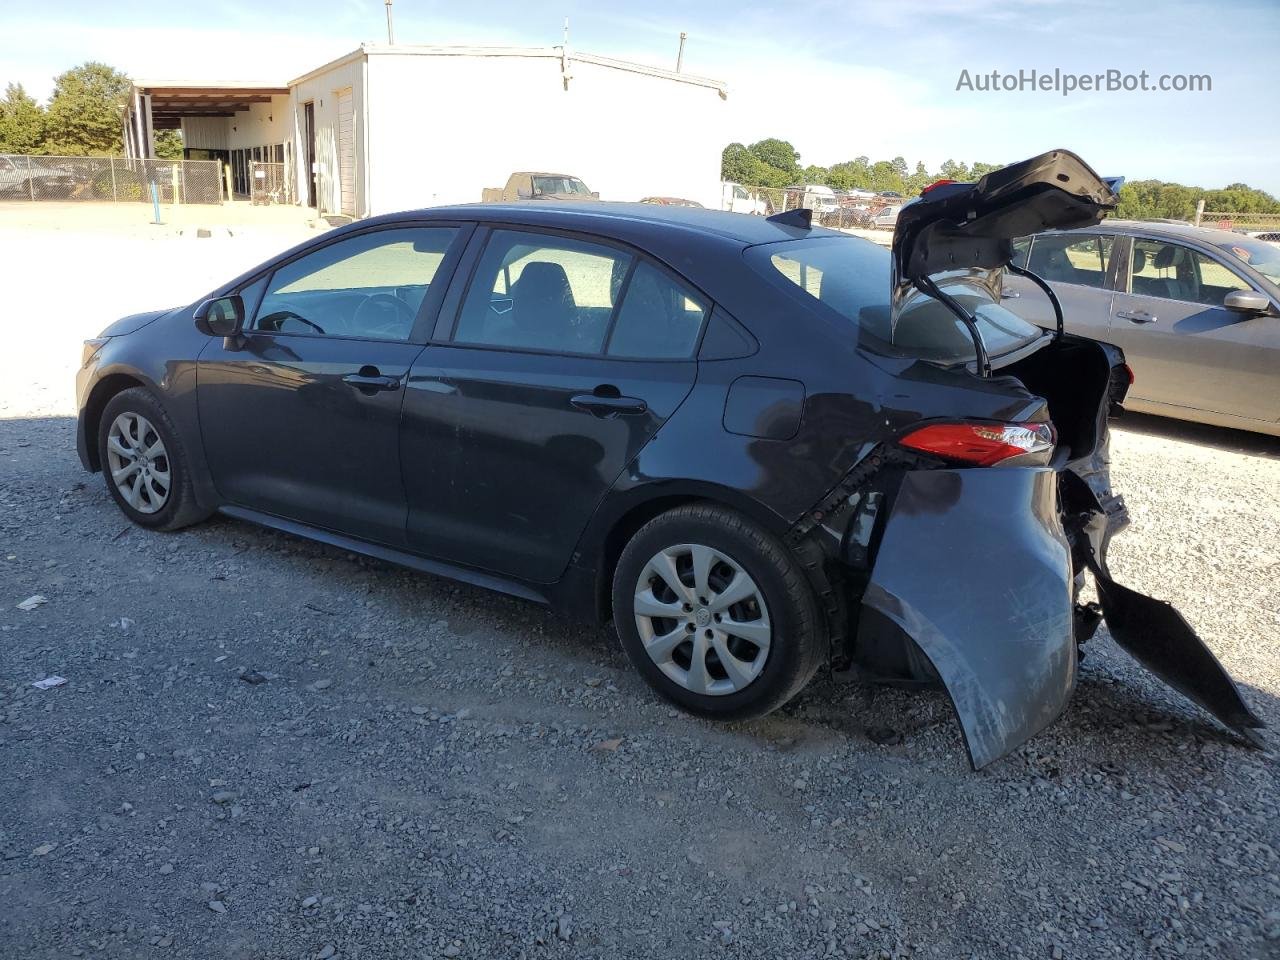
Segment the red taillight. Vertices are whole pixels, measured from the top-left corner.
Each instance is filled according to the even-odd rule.
[[[1128,364],[1124,364],[1123,369],[1127,377],[1129,386],[1132,386],[1135,381],[1135,376],[1133,370]]]
[[[927,186],[922,189],[922,194],[926,194],[937,187],[954,183],[958,181],[951,179],[942,178]]]
[[[946,458],[982,466],[1002,464],[1046,464],[1050,460],[1055,442],[1053,426],[1046,423],[983,423],[963,422],[930,424],[916,430],[902,438],[898,443],[908,448]]]

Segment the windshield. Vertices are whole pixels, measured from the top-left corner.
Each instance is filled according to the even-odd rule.
[[[875,352],[919,358],[949,364],[974,361],[974,346],[965,325],[939,302],[918,292],[904,299],[895,323],[890,306],[890,255],[886,249],[868,241],[851,238],[823,238],[761,245],[747,249],[746,260],[758,273],[798,291],[855,328],[859,345]],[[995,357],[1032,342],[1044,331],[992,302],[982,286],[960,275],[936,278],[942,289],[962,303],[974,315],[990,356]]]
[[[1280,285],[1280,247],[1265,241],[1242,238],[1221,244],[1221,249],[1236,259],[1248,265],[1272,282]]]
[[[534,176],[533,181],[533,190],[535,195],[558,194],[567,194],[590,195],[590,192],[582,180],[572,177],[548,176]]]

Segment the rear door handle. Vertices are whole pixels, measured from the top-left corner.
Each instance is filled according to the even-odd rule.
[[[1153,323],[1157,321],[1157,316],[1145,311],[1134,311],[1130,312],[1117,312],[1116,317],[1128,320],[1135,323],[1142,324]]]
[[[602,396],[595,394],[579,394],[570,398],[570,404],[575,408],[589,412],[598,417],[605,418],[624,416],[640,415],[647,412],[647,404],[643,399],[623,396]]]
[[[367,393],[395,390],[401,386],[400,378],[375,374],[360,373],[347,375],[342,378],[343,382]]]

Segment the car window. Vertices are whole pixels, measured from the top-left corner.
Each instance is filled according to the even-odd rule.
[[[457,342],[520,349],[532,349],[575,354],[596,354],[602,350],[621,285],[631,264],[632,256],[607,246],[560,237],[497,229],[491,234],[466,294],[453,339]]]
[[[878,353],[953,363],[973,361],[974,349],[966,327],[940,303],[922,294],[913,294],[903,305],[895,324],[890,306],[890,252],[872,243],[851,238],[783,242],[752,247],[746,253],[747,262],[766,277],[776,278],[813,299],[820,308],[849,324],[860,346]],[[965,277],[937,277],[942,287],[973,313],[990,356],[998,356],[1039,338],[1043,331],[992,302],[989,295]]]
[[[639,262],[631,275],[613,328],[608,340],[607,355],[618,357],[675,359],[692,356],[707,310],[705,303],[694,293],[651,264]]]
[[[1221,305],[1225,296],[1231,291],[1252,289],[1248,282],[1224,265],[1203,253],[1178,243],[1146,239],[1135,239],[1130,264],[1130,291],[1135,294],[1209,305]]]
[[[257,310],[253,329],[264,332],[401,340],[408,339],[425,295],[457,230],[450,227],[394,228],[363,234],[327,245],[274,271]]]
[[[1026,268],[1031,247],[1031,238],[1027,237],[1012,240],[1013,256],[1011,262],[1016,266],[1022,268]]]
[[[1052,282],[1069,283],[1100,288],[1105,287],[1106,273],[1113,245],[1112,236],[1072,234],[1051,234],[1034,237],[1027,267],[1043,279]]]

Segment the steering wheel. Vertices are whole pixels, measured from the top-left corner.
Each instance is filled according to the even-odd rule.
[[[353,316],[353,326],[358,330],[379,333],[398,338],[405,336],[408,332],[404,325],[411,327],[417,316],[417,311],[402,299],[387,293],[374,293],[367,296],[356,309]],[[366,312],[375,310],[384,316],[380,321],[366,319]],[[387,317],[389,306],[391,315]]]
[[[290,310],[279,310],[259,319],[257,325],[259,330],[267,329],[276,332],[280,332],[280,325],[287,320],[294,320],[312,329],[322,335],[326,335],[326,331],[322,327],[310,320]]]

